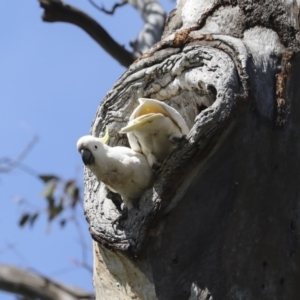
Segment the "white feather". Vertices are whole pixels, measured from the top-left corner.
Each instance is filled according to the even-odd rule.
[[[92,136],[83,136],[78,140],[77,145],[78,152],[84,149],[89,150],[94,157],[94,163],[85,166],[90,169],[99,181],[103,182],[109,189],[120,194],[123,199],[126,206],[130,209],[132,208],[132,202],[140,197],[146,189],[150,187],[152,182],[152,171],[144,155],[126,147],[116,146],[118,147],[111,147],[102,143],[100,139]]]
[[[131,148],[135,151],[143,153],[147,158],[148,162],[151,167],[155,164],[159,166],[162,162],[177,146],[173,139],[176,138],[180,139],[184,135],[188,135],[189,129],[181,115],[173,108],[163,102],[154,99],[140,98],[139,101],[140,105],[134,110],[130,117],[129,122],[125,127],[121,129],[120,133],[127,133],[128,140]]]

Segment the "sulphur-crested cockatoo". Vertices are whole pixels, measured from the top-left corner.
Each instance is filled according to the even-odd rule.
[[[120,194],[127,208],[131,209],[134,201],[138,199],[143,193],[152,183],[152,171],[144,155],[136,152],[130,148],[121,146],[111,147],[105,144],[109,138],[108,131],[108,127],[106,127],[106,133],[103,138],[99,138],[89,135],[81,137],[77,143],[77,148],[81,155],[84,165],[91,170],[98,180],[102,182],[113,192]]]
[[[140,98],[139,101],[139,105],[133,112],[130,117],[129,122],[125,127],[121,129],[120,133],[127,133],[128,140],[131,148],[135,151],[143,153],[147,158],[149,164],[152,168],[156,168],[161,165],[162,162],[177,146],[178,141],[182,140],[183,137],[188,134],[189,129],[181,115],[173,108],[163,102],[154,99]]]

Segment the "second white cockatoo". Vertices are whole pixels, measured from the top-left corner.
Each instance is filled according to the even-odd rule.
[[[147,158],[149,165],[154,169],[160,166],[164,159],[176,148],[179,141],[189,133],[189,129],[181,115],[175,109],[161,101],[145,98],[139,98],[139,106],[135,109],[131,115],[127,125],[121,129],[120,133],[127,133],[128,140],[131,148],[135,151],[143,153]]]
[[[120,194],[123,200],[125,205],[128,209],[132,208],[134,201],[138,200],[145,190],[151,186],[153,173],[144,155],[129,148],[120,146],[112,147],[105,144],[109,138],[108,127],[106,127],[106,133],[104,137],[100,138],[89,135],[80,138],[77,143],[77,148],[81,155],[84,164],[96,176],[97,180],[102,182],[113,192]]]

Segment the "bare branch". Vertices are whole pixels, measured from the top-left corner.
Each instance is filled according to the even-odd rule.
[[[111,10],[106,10],[102,4],[102,7],[101,7],[98,5],[92,0],[88,0],[94,7],[103,12],[107,14],[113,15],[116,9],[119,7],[126,5],[128,2],[127,0],[123,0],[123,1],[118,3],[118,2],[114,4]]]
[[[94,295],[87,292],[74,287],[69,286],[58,283],[47,277],[14,267],[12,266],[0,264],[0,290],[1,290],[25,296],[27,297],[38,298],[42,300],[67,300],[90,299],[94,299]]]
[[[16,159],[12,160],[8,158],[2,158],[0,161],[0,173],[6,173],[10,172],[13,168],[18,167],[20,166],[21,162],[28,154],[32,149],[38,140],[38,136],[36,134],[32,139],[19,155],[18,155]],[[4,168],[3,165],[1,168],[1,164],[5,164]]]
[[[87,255],[88,251],[91,251],[85,242],[84,233],[80,224],[75,213],[73,212],[71,219],[72,220],[78,234],[79,239],[79,243],[81,247],[82,256],[82,260],[81,261],[75,260],[73,260],[74,263],[79,266],[82,267],[91,273],[93,272],[93,268],[88,264],[87,259]]]
[[[136,40],[131,42],[130,44],[134,50],[136,58],[148,51],[153,45],[159,41],[162,35],[163,30],[166,16],[165,12],[161,5],[155,0],[128,0],[129,5],[130,4],[138,11],[145,23]]]
[[[100,24],[88,15],[80,10],[70,5],[64,3],[60,0],[39,0],[41,7],[45,10],[42,17],[45,22],[63,22],[70,23],[76,25],[82,29],[87,33],[108,53],[122,65],[128,68],[134,60],[133,54],[125,49],[122,45],[118,44]]]
[[[18,246],[14,243],[9,241],[5,241],[5,246],[4,250],[6,250],[11,251],[9,252],[15,255],[15,256],[19,261],[19,262],[24,264],[24,263],[28,265],[30,264],[28,260],[17,248]],[[3,249],[2,252],[3,254]]]

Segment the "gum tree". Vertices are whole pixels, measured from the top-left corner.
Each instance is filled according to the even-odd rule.
[[[91,134],[100,136],[108,124],[111,134],[110,145],[128,145],[127,138],[117,133],[127,122],[140,97],[156,98],[178,109],[190,127],[190,134],[157,171],[154,186],[141,197],[139,209],[130,209],[128,219],[116,224],[112,222],[121,214],[120,199],[116,194],[109,193],[103,184],[99,184],[91,173],[85,172],[85,211],[94,243],[94,282],[96,299],[298,299],[299,265],[299,163],[299,90],[298,86],[299,18],[299,0],[179,0],[176,8],[167,18],[162,37],[160,37],[164,19],[164,13],[156,1],[125,0],[137,9],[145,20],[144,34],[147,43],[141,48],[143,35],[139,35],[131,51],[125,50],[114,41],[99,23],[77,9],[58,0],[38,0],[44,9],[43,20],[49,22],[69,22],[81,27],[107,51],[128,69],[102,101],[92,125]]]
[[[105,50],[117,60],[123,66],[127,67],[138,57],[147,50],[156,42],[160,39],[165,19],[165,12],[157,2],[152,0],[148,1],[123,1],[114,5],[111,11],[99,6],[91,0],[88,1],[97,8],[105,13],[113,13],[116,8],[125,4],[132,5],[140,14],[144,21],[144,25],[135,41],[131,42],[132,51],[128,51],[110,36],[109,32],[104,29],[99,22],[83,11],[67,3],[57,0],[40,0],[36,2],[43,8],[43,21],[48,22],[65,22],[73,24],[81,28]],[[72,179],[65,180],[56,175],[48,174],[39,174],[31,168],[22,164],[23,159],[31,150],[37,140],[37,136],[34,136],[32,140],[21,152],[19,156],[14,158],[0,157],[0,174],[7,174],[17,167],[46,184],[43,193],[47,204],[48,223],[57,222],[63,227],[70,222],[75,224],[79,233],[79,240],[81,233],[75,214],[75,207],[81,204],[79,189],[76,180]],[[35,270],[22,269],[14,266],[1,264],[0,267],[0,290],[15,294],[18,299],[65,300],[90,299],[94,299],[94,295],[79,288],[67,285],[43,275]],[[20,216],[19,223],[19,227],[29,226],[33,226],[40,215],[44,212],[27,207],[26,211]],[[90,269],[86,261],[81,261],[77,263],[86,269]],[[7,244],[6,248],[13,249],[14,245]],[[62,212],[67,213],[62,217]]]
[[[299,128],[300,116],[298,79],[299,65],[299,1],[267,0],[263,1],[235,0],[181,0],[168,17],[161,40],[134,62],[106,95],[97,112],[90,133],[99,137],[107,124],[111,133],[110,145],[128,145],[127,138],[118,133],[128,120],[140,97],[156,98],[178,109],[190,127],[188,139],[175,150],[156,174],[155,185],[140,198],[140,208],[130,210],[128,219],[116,226],[112,223],[121,213],[117,195],[108,192],[104,185],[97,182],[91,173],[85,172],[85,209],[94,243],[94,282],[97,299],[297,299],[299,294],[298,283],[300,279],[298,242],[299,238]]]

